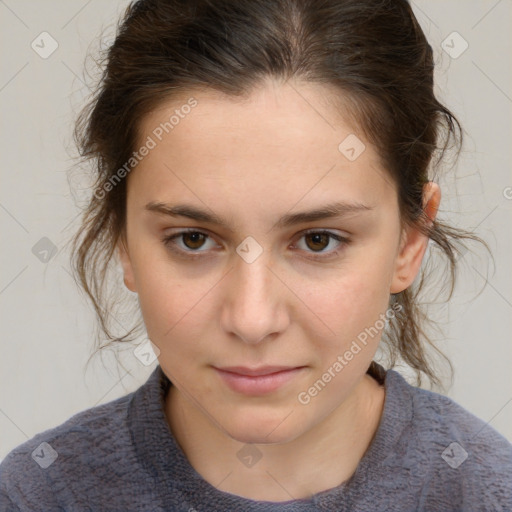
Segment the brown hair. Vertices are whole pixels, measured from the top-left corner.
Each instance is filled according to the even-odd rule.
[[[422,186],[432,178],[453,139],[459,157],[464,134],[455,116],[436,99],[433,90],[433,52],[407,0],[141,0],[131,4],[120,22],[115,40],[104,56],[103,74],[92,100],[77,119],[75,138],[82,158],[93,160],[95,167],[95,190],[85,211],[81,228],[73,240],[73,267],[79,282],[93,303],[101,328],[110,342],[132,340],[141,324],[118,335],[114,333],[112,312],[119,301],[109,292],[107,276],[111,267],[116,244],[125,227],[126,179],[111,186],[106,185],[131,157],[136,145],[139,120],[160,103],[198,88],[211,88],[233,97],[247,96],[267,78],[294,79],[332,86],[340,92],[340,108],[378,150],[384,165],[397,186],[402,223],[420,228],[446,257],[449,273],[449,299],[453,293],[457,255],[464,239],[480,240],[471,233],[451,227],[438,220],[429,225],[422,208]],[[418,386],[423,372],[435,386],[441,385],[426,349],[428,344],[435,350],[452,366],[430,339],[427,327],[430,321],[418,300],[427,274],[424,265],[420,279],[393,299],[402,306],[383,336],[392,368],[399,357],[416,372]]]

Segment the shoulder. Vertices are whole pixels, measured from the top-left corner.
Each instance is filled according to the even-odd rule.
[[[410,392],[412,403],[413,422],[415,429],[425,437],[434,440],[438,439],[449,440],[455,443],[459,443],[468,453],[468,461],[470,452],[475,460],[482,464],[491,463],[497,470],[501,467],[512,469],[512,444],[502,435],[495,430],[491,425],[467,410],[452,399],[436,392],[410,386]],[[450,456],[447,452],[446,459]],[[455,460],[451,465],[455,465]]]
[[[476,416],[458,404],[451,398],[435,392],[411,386],[396,371],[389,371],[390,377],[394,382],[394,388],[404,401],[408,402],[410,410],[409,420],[401,438],[402,450],[407,443],[406,455],[423,467],[424,484],[422,492],[426,499],[438,499],[440,507],[452,500],[458,500],[475,510],[512,510],[512,444],[489,424]]]
[[[0,510],[54,510],[57,505],[54,501],[59,492],[59,487],[64,487],[72,476],[77,480],[83,479],[83,490],[88,487],[88,477],[100,466],[110,465],[115,468],[115,460],[124,457],[130,445],[129,432],[126,426],[126,418],[129,404],[133,394],[131,393],[105,404],[87,409],[76,414],[60,425],[41,432],[9,452],[0,465]]]

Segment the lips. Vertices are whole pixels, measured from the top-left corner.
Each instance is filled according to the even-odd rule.
[[[299,367],[273,366],[268,366],[251,369],[252,368],[237,366],[232,367],[228,367],[216,368],[222,371],[244,376],[261,376],[292,370]]]
[[[252,368],[237,366],[232,367],[214,368],[221,379],[230,389],[238,393],[253,396],[261,395],[271,393],[282,387],[293,379],[306,368],[303,366],[299,367],[281,366],[268,366]]]

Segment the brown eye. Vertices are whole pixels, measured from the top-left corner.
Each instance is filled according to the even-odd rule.
[[[333,236],[323,233],[310,233],[305,235],[306,243],[309,248],[315,251],[321,251],[325,249],[329,244],[330,238]]]
[[[215,246],[213,239],[208,234],[194,230],[188,230],[165,236],[162,240],[166,247],[181,256],[186,256],[191,258],[196,257],[203,257],[211,249]],[[207,242],[210,241],[211,245],[209,247]]]
[[[320,261],[335,257],[339,257],[338,251],[342,251],[350,242],[349,239],[336,233],[329,231],[316,231],[312,230],[307,232],[303,232],[298,243],[296,243],[295,247],[306,253],[309,253],[308,258],[314,260]]]
[[[187,248],[192,249],[197,249],[201,248],[203,244],[207,237],[208,236],[204,234],[199,232],[186,232],[181,235],[184,244]]]
[[[328,231],[310,231],[301,234],[300,243],[296,244],[295,248],[299,248],[303,252],[309,253],[308,259],[321,261],[329,258],[338,257],[338,251],[341,250],[350,243],[349,239],[338,234]],[[208,257],[215,246],[214,239],[209,235],[200,231],[194,230],[188,230],[165,236],[162,240],[165,246],[179,256],[191,259],[193,258]],[[210,241],[213,245],[209,247],[207,242]]]

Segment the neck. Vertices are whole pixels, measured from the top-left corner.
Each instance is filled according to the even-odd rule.
[[[374,437],[382,414],[385,395],[384,387],[379,385],[371,376],[365,374],[349,397],[323,421],[294,440],[283,444],[253,445],[251,449],[262,457],[257,464],[247,468],[238,461],[237,452],[246,445],[230,437],[214,425],[172,385],[166,399],[166,417],[174,436],[193,468],[209,483],[222,491],[255,500],[279,502],[310,497],[314,494],[336,487],[351,477]]]

